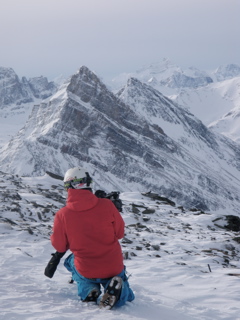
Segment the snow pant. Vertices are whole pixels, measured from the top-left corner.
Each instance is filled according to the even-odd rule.
[[[81,300],[85,300],[89,293],[94,289],[96,289],[101,295],[101,284],[103,287],[105,292],[112,278],[105,278],[107,279],[100,278],[92,279],[86,278],[79,273],[76,269],[74,265],[74,256],[75,255],[71,254],[65,259],[64,265],[67,269],[69,271],[72,273],[72,279],[77,282],[78,288],[78,295],[80,296]],[[124,305],[126,301],[133,301],[135,297],[133,292],[129,285],[127,275],[126,277],[125,271],[125,267],[120,274],[116,275],[117,276],[121,277],[123,281],[121,293],[118,302],[114,305],[117,307]]]

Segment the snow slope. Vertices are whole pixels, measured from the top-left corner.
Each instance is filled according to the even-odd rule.
[[[30,103],[26,103],[23,105],[16,106],[15,104],[10,105],[5,108],[0,109],[0,148],[8,141],[25,125],[26,121],[31,113],[33,107],[36,102],[32,103],[31,101]]]
[[[218,320],[222,319],[235,320],[239,319],[239,278],[228,274],[239,274],[239,244],[233,240],[239,233],[217,227],[213,221],[216,217],[221,217],[221,213],[188,212],[163,199],[154,200],[139,193],[121,193],[124,205],[123,217],[126,225],[125,238],[121,240],[125,261],[130,278],[129,280],[136,296],[135,300],[118,309],[100,311],[96,305],[83,303],[78,299],[76,285],[68,283],[69,274],[61,262],[53,278],[47,278],[42,274],[53,250],[49,240],[54,212],[64,204],[65,193],[61,181],[48,177],[23,178],[0,172],[1,201],[0,214],[1,259],[0,320],[28,320],[99,319],[132,320],[136,319],[167,320]]]
[[[227,113],[231,110],[235,108],[240,106],[240,77],[236,77],[232,79],[228,79],[223,81],[210,84],[207,86],[201,87],[194,89],[188,89],[182,90],[172,98],[181,105],[183,105],[186,107],[197,117],[202,120],[205,125],[210,125],[214,121],[216,121],[221,118]]]
[[[216,121],[212,122],[209,126],[209,128],[211,128],[215,131],[217,131],[222,134],[236,142],[240,143],[240,107],[236,107]]]

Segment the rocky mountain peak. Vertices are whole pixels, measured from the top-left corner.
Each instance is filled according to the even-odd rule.
[[[11,78],[12,79],[17,77],[17,76],[13,69],[11,68],[1,67],[0,65],[0,80],[5,79]]]
[[[87,168],[93,175],[98,187],[111,191],[113,189],[121,191],[135,190],[144,192],[152,190],[172,199],[178,203],[207,210],[222,208],[226,202],[235,209],[238,205],[239,182],[237,176],[239,172],[238,163],[240,151],[236,145],[218,137],[205,127],[198,119],[153,88],[134,78],[129,79],[128,83],[117,96],[110,92],[100,79],[86,67],[81,67],[79,71],[48,101],[43,102],[39,105],[34,107],[32,114],[25,126],[2,150],[0,158],[3,171],[27,175],[41,175],[48,171],[61,175],[70,167],[79,165]],[[224,171],[219,182],[219,172],[223,166]]]
[[[81,104],[85,103],[96,111],[100,112],[106,115],[110,118],[122,124],[125,123],[126,126],[127,124],[126,120],[130,117],[132,122],[137,122],[134,120],[134,116],[131,112],[130,108],[124,104],[122,100],[117,100],[117,98],[106,86],[97,76],[97,75],[88,69],[87,67],[83,66],[79,70],[76,74],[72,76],[69,84],[67,87],[67,91],[70,95],[71,99],[80,99],[79,102]]]
[[[203,123],[187,110],[183,108],[162,94],[151,86],[141,82],[138,79],[130,78],[126,86],[121,90],[117,94],[126,104],[130,106],[133,111],[143,116],[149,123],[160,126],[164,133],[173,139],[185,145],[185,147],[192,148],[193,145],[192,136],[194,133],[195,139],[194,144],[198,144],[203,142],[211,148],[215,148],[215,139],[211,131],[206,128]],[[174,129],[169,124],[174,125]]]
[[[0,108],[2,108],[7,105],[14,104],[12,103],[19,104],[24,103],[32,101],[32,97],[27,87],[24,86],[17,75],[14,71],[14,69],[1,67],[0,70]]]
[[[26,103],[33,102],[37,98],[44,99],[52,95],[57,89],[56,85],[52,82],[48,82],[47,78],[42,76],[38,77],[30,78],[28,81],[26,77],[24,77],[20,80],[15,71],[11,68],[0,67],[0,108],[3,108],[12,104],[19,105]]]
[[[100,91],[107,91],[107,88],[93,72],[85,66],[82,66],[77,73],[72,76],[70,80],[70,82],[67,88],[68,91],[76,95],[82,99],[82,101],[86,102],[87,103],[91,101],[92,97],[96,97]]]
[[[239,77],[240,75],[240,66],[236,64],[230,64],[222,66],[221,66],[217,68],[217,69],[214,73],[218,81],[221,81],[235,77]]]

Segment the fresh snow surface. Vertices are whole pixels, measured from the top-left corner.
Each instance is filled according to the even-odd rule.
[[[94,319],[137,320],[141,319],[158,320],[214,320],[222,319],[231,320],[240,319],[239,310],[239,277],[228,274],[240,274],[239,255],[239,244],[232,239],[240,233],[225,230],[213,224],[213,220],[222,213],[185,212],[182,208],[170,205],[163,201],[157,201],[136,192],[128,192],[120,194],[124,205],[123,217],[126,225],[125,237],[121,242],[131,286],[136,296],[135,300],[118,309],[108,310],[99,310],[95,304],[81,302],[77,296],[76,284],[69,284],[70,273],[63,267],[63,257],[52,280],[44,276],[44,269],[54,251],[49,240],[54,212],[63,205],[58,199],[66,195],[59,180],[55,180],[47,176],[35,178],[20,178],[1,174],[0,181],[1,195],[0,217],[1,257],[0,320],[33,320]],[[144,213],[145,208],[152,210]]]
[[[33,103],[29,103],[22,106],[14,106],[14,105],[6,107],[7,108],[0,109],[0,141],[0,148],[14,136],[25,124],[27,119],[32,111]]]
[[[239,107],[240,83],[240,77],[235,77],[237,78],[230,79],[220,82],[212,83],[207,86],[201,87],[194,89],[188,89],[182,90],[174,97],[170,97],[182,106],[186,107],[207,126],[214,121],[216,121],[221,118],[232,109]]]
[[[240,108],[236,107],[226,114],[221,118],[216,121],[215,121],[209,125],[209,128],[212,128],[213,130],[218,132],[233,140],[234,141],[239,142],[240,140],[240,117],[239,119],[240,112]]]

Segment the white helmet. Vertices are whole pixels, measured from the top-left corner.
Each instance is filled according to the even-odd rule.
[[[65,173],[64,180],[64,185],[65,189],[73,188],[74,189],[80,189],[91,188],[92,180],[88,172],[83,168],[79,167],[75,167],[70,169]]]

